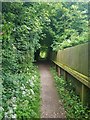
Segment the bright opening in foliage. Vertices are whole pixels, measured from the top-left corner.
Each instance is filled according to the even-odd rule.
[[[47,52],[45,51],[41,51],[40,54],[41,59],[42,58],[46,58],[47,56]]]

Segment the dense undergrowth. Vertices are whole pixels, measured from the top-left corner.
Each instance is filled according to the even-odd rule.
[[[68,84],[63,78],[64,77],[58,77],[57,73],[56,72],[54,67],[51,67],[51,71],[55,81],[58,93],[60,97],[61,98],[64,105],[64,106],[66,113],[67,119],[69,120],[73,119],[76,120],[78,119],[83,120],[87,119],[88,120],[90,117],[90,110],[88,110],[88,107],[82,105],[81,101],[80,100],[79,96],[77,96],[77,95],[73,89],[73,86],[70,81]]]
[[[18,74],[13,74],[7,73],[7,76],[5,72],[4,74],[3,79],[4,82],[3,87],[4,87],[3,91],[2,102],[3,100],[2,105],[2,117],[10,119],[13,118],[22,119],[20,118],[24,119],[29,118],[27,119],[34,118],[40,118],[40,78],[39,73],[36,66],[32,66],[32,68],[28,67],[25,72]]]

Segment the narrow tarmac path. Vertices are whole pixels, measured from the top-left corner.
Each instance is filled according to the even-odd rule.
[[[65,109],[64,111],[63,105],[61,101],[58,96],[58,94],[56,90],[53,78],[50,72],[50,69],[49,64],[43,63],[39,63],[41,64],[38,64],[40,72],[41,80],[41,88],[42,86],[41,91],[41,100],[42,98],[41,107],[41,118],[66,118],[65,113]]]

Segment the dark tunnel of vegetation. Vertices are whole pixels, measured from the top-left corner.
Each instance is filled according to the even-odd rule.
[[[40,117],[38,112],[39,112],[39,79],[39,75],[36,68],[33,64],[34,61],[46,60],[50,60],[50,55],[52,51],[56,51],[83,43],[87,42],[88,30],[88,3],[86,2],[78,3],[80,2],[65,2],[49,3],[27,2],[3,2],[2,5],[2,13],[0,11],[0,15],[2,14],[2,31],[0,34],[0,39],[2,39],[2,75],[3,83],[2,81],[3,87],[2,106],[3,112],[1,113],[0,111],[0,119],[2,118],[1,116],[17,115],[17,118],[21,118],[22,116],[27,117],[37,118]],[[9,114],[10,110],[12,110],[13,114]],[[14,110],[14,108],[13,104],[17,106]],[[32,99],[32,102],[29,100]],[[27,90],[27,94],[25,90]],[[27,107],[30,106],[30,108]],[[30,91],[30,96],[29,94]]]

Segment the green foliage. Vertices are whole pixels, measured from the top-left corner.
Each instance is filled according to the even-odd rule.
[[[2,5],[2,33],[0,34],[0,38],[2,38],[2,68],[3,90],[3,109],[2,107],[3,113],[3,117],[5,112],[9,117],[9,112],[11,111],[11,113],[16,114],[18,118],[21,118],[21,116],[26,117],[39,117],[39,106],[38,102],[39,98],[39,84],[38,79],[39,81],[39,77],[36,72],[35,75],[38,76],[34,78],[36,82],[32,84],[34,85],[33,89],[27,82],[29,82],[29,78],[32,82],[32,76],[34,76],[34,71],[36,71],[33,66],[34,58],[34,54],[41,46],[43,47],[47,47],[47,51],[51,50],[51,45],[53,49],[54,50],[63,49],[67,47],[73,46],[87,41],[88,24],[87,17],[87,3],[62,3],[37,3],[29,2],[31,3],[23,2],[3,2]],[[30,95],[28,94],[24,96],[23,95],[24,91],[20,89],[23,85],[27,93],[28,89],[33,94],[34,91],[35,95],[28,96]],[[11,107],[13,109],[12,103],[12,99],[16,99],[15,105],[17,105],[16,109],[15,110],[11,110]],[[32,97],[31,99],[29,98]],[[23,106],[23,111],[22,109]]]
[[[2,32],[3,32],[2,37],[2,73],[3,85],[2,108],[2,115],[0,115],[0,118],[5,117],[9,119],[14,118],[16,118],[21,119],[22,117],[27,118],[34,118],[32,117],[39,118],[40,116],[40,85],[39,80],[40,80],[38,71],[37,70],[35,66],[34,67],[32,63],[34,60],[34,54],[35,50],[39,48],[40,46],[39,42],[38,44],[39,39],[39,35],[41,32],[41,27],[39,27],[39,23],[37,22],[36,24],[36,18],[35,14],[32,13],[32,16],[30,15],[33,7],[29,6],[31,8],[26,7],[23,3],[3,3],[2,6]],[[32,19],[33,21],[29,20]]]
[[[54,20],[53,24],[55,31],[56,35],[55,33],[55,38],[53,44],[50,46],[52,46],[54,51],[56,51],[60,49],[65,49],[63,48],[74,46],[79,44],[84,43],[88,41],[88,13],[87,15],[88,11],[88,3],[80,3],[82,4],[76,3],[63,3],[61,7],[60,6],[58,7],[59,2],[57,5],[56,3],[55,9],[58,9],[58,13],[56,10],[56,14],[55,17],[58,17]]]
[[[56,68],[51,68],[51,71],[53,75],[56,85],[57,89],[61,99],[62,99],[62,101],[64,105],[64,107],[66,111],[66,115],[68,120],[73,119],[78,120],[76,119],[80,119],[84,120],[85,119],[89,119],[90,117],[90,113],[87,107],[82,105],[81,101],[80,100],[79,95],[78,97],[74,91],[74,88],[71,83],[70,80],[68,84],[62,77],[58,77],[56,72],[55,69]]]
[[[16,74],[4,73],[3,76],[3,88],[4,86],[2,100],[3,101],[2,104],[3,109],[4,107],[3,112],[3,117],[14,118],[14,117],[20,119],[23,117],[24,118],[39,118],[40,116],[40,77],[37,70],[36,66],[28,66],[32,68],[27,68],[27,69],[24,73]]]
[[[34,69],[31,71],[29,71],[29,68],[26,75],[25,74],[21,81],[19,81],[20,86],[19,91],[19,99],[17,96],[17,100],[18,99],[16,103],[17,103],[17,108],[16,110],[17,118],[20,119],[23,117],[24,118],[40,118],[40,78],[36,69]]]

